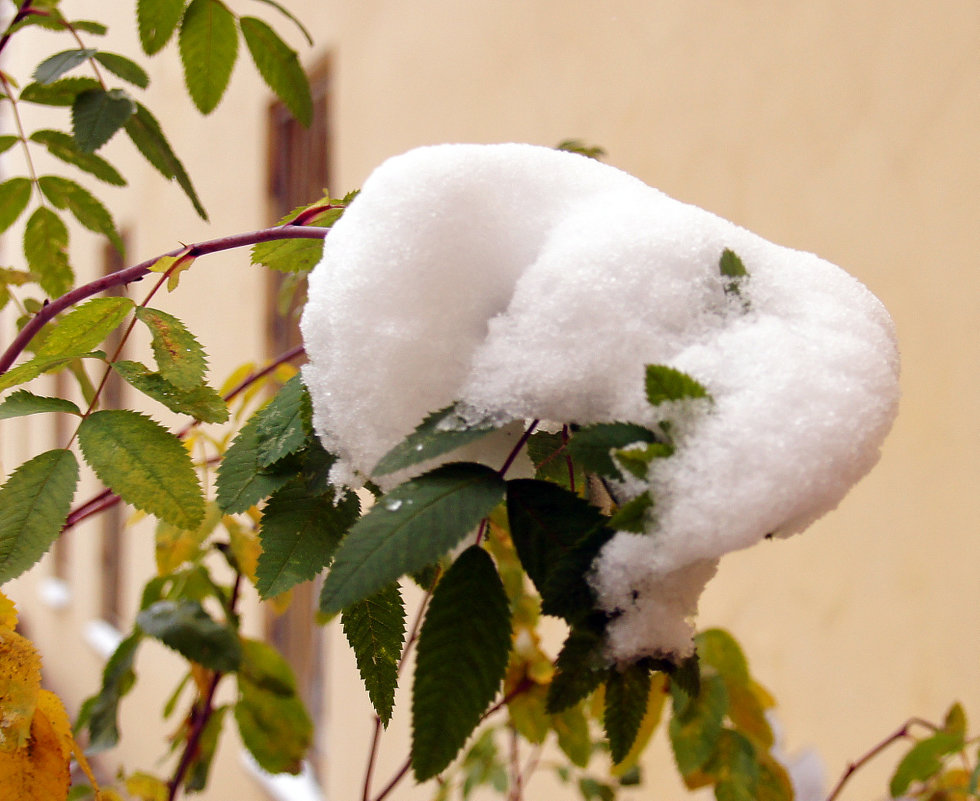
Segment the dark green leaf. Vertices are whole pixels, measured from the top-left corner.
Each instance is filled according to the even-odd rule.
[[[18,98],[22,101],[51,106],[71,106],[80,93],[100,89],[98,81],[93,78],[72,76],[58,80],[50,84],[32,83],[25,87]]]
[[[299,478],[277,490],[270,499],[263,512],[261,533],[262,551],[258,561],[256,586],[262,597],[271,597],[286,591],[299,582],[311,579],[329,564],[336,549],[349,528],[359,516],[360,506],[357,496],[350,492],[336,503],[332,493],[328,495],[310,495],[304,481]]]
[[[82,64],[98,51],[91,49],[75,49],[58,53],[47,58],[36,67],[32,78],[40,84],[50,84],[67,72]]]
[[[183,165],[177,157],[166,138],[159,123],[149,110],[138,102],[135,113],[125,122],[125,130],[134,144],[147,161],[169,180],[175,179],[192,203],[199,216],[207,222],[208,217],[200,200]]]
[[[462,540],[503,499],[504,481],[492,468],[473,463],[449,463],[403,484],[379,500],[373,508],[353,526],[336,555],[335,562],[327,576],[320,599],[320,609],[326,613],[333,613],[369,596],[403,575],[417,570],[435,561]]]
[[[135,112],[136,105],[132,98],[122,89],[102,90],[94,89],[80,93],[72,105],[72,129],[74,138],[80,150],[84,152],[94,152],[107,142],[122,128]]]
[[[296,25],[310,46],[314,46],[314,42],[309,32],[303,25],[300,20],[287,9],[279,3],[274,0],[258,0],[273,7],[285,16]]]
[[[79,149],[73,137],[63,132],[45,129],[34,132],[29,139],[44,145],[52,155],[89,173],[111,185],[123,186],[127,183],[120,173],[108,162],[100,156],[93,153],[86,153]]]
[[[258,413],[259,465],[266,467],[295,452],[302,447],[311,428],[310,417],[312,413],[309,395],[299,373],[285,383],[273,399]]]
[[[126,502],[183,529],[194,530],[204,517],[204,500],[189,454],[179,439],[148,417],[131,410],[104,410],[93,413],[82,422],[78,432],[79,443],[86,461],[91,465],[100,479]]]
[[[373,475],[384,475],[432,459],[485,436],[501,426],[504,421],[495,421],[485,416],[470,421],[465,410],[455,403],[445,408],[428,415],[411,434],[387,453],[372,470]]]
[[[649,492],[645,491],[619,508],[609,521],[608,525],[611,529],[641,533],[645,530],[647,512],[654,506],[654,502]]]
[[[55,397],[44,397],[38,396],[26,390],[18,390],[5,398],[0,404],[0,420],[46,412],[60,412],[81,415],[80,411],[76,404],[68,400]]]
[[[398,668],[405,636],[405,609],[397,583],[392,583],[371,597],[351,605],[344,610],[341,621],[345,635],[355,655],[359,672],[373,706],[385,728],[390,720],[394,704],[394,697],[397,686]]]
[[[152,337],[151,346],[160,374],[176,387],[184,389],[193,389],[203,382],[207,367],[207,363],[203,348],[182,322],[172,315],[157,309],[141,306],[136,309],[136,317],[148,327]]]
[[[741,286],[744,280],[749,274],[739,256],[729,249],[724,249],[719,262],[719,270],[721,275],[728,279],[724,284],[724,290],[726,294],[741,295]]]
[[[8,135],[0,135],[0,153],[5,152],[18,143],[20,140],[19,136],[7,134]]]
[[[186,87],[195,105],[201,113],[208,114],[217,106],[227,87],[237,57],[238,47],[238,34],[235,24],[235,17],[222,3],[215,0],[193,0],[186,8],[181,24],[178,40]]]
[[[183,786],[187,793],[199,792],[205,788],[223,725],[225,714],[230,710],[226,704],[213,709],[196,744],[193,758],[189,766]]]
[[[273,647],[255,640],[245,638],[242,642],[243,658],[238,675],[239,699],[235,706],[235,716],[243,742],[261,768],[271,773],[298,773],[304,758],[312,742],[313,728],[308,712],[297,694],[295,679],[288,663]]]
[[[149,77],[142,67],[127,57],[112,52],[98,51],[93,57],[106,68],[120,78],[132,84],[145,89],[149,84]]]
[[[644,665],[632,664],[621,670],[614,668],[610,669],[606,683],[604,721],[604,728],[610,744],[611,755],[614,763],[619,763],[627,756],[635,740],[646,711],[651,682],[650,672]]]
[[[472,546],[461,554],[436,587],[419,637],[417,663],[414,677],[412,710],[413,726],[412,764],[417,781],[424,781],[442,771],[458,753],[498,691],[506,669],[511,636],[510,616],[506,594],[490,555],[477,546]]]
[[[79,472],[77,460],[71,451],[58,449],[43,453],[29,460],[16,469],[0,489],[0,584],[16,577],[35,564],[57,538],[67,517],[77,484]]]
[[[723,680],[716,674],[704,673],[701,678],[699,695],[693,697],[686,694],[675,682],[671,682],[671,691],[673,699],[673,715],[669,725],[669,734],[677,765],[683,777],[702,768],[715,753],[722,730],[722,724],[728,708],[728,701]]]
[[[160,600],[138,613],[136,623],[147,634],[156,638],[188,659],[212,670],[230,672],[237,670],[242,660],[242,648],[237,634],[233,629],[212,619],[199,602],[186,600]]]
[[[925,781],[936,775],[942,770],[944,758],[955,753],[964,747],[964,738],[962,734],[941,731],[916,743],[901,760],[890,781],[889,789],[892,799],[903,795],[913,782]]]
[[[538,431],[529,438],[527,444],[527,453],[536,469],[535,478],[550,481],[572,491],[580,490],[585,484],[585,475],[581,465],[573,462],[566,446],[566,436],[561,432],[553,433]]]
[[[133,668],[136,650],[142,639],[142,633],[135,631],[122,641],[104,667],[101,691],[97,695],[89,698],[83,705],[76,724],[77,728],[88,727],[89,739],[86,752],[98,753],[113,747],[117,744],[119,739],[118,718],[118,706],[121,699],[131,690],[136,678]]]
[[[603,656],[603,640],[601,632],[594,628],[578,627],[571,630],[562,647],[556,661],[557,671],[548,689],[547,710],[554,714],[570,708],[586,697],[601,684],[606,675],[606,662]]]
[[[269,25],[255,17],[241,17],[239,23],[249,51],[258,70],[265,82],[285,104],[295,118],[305,126],[309,126],[312,120],[312,101],[309,83],[295,51],[286,45]]]
[[[246,511],[252,506],[259,503],[290,480],[294,474],[287,471],[277,470],[275,465],[267,468],[259,463],[259,446],[258,427],[260,420],[253,416],[240,431],[225,454],[217,474],[217,502],[224,511],[232,514]]]
[[[690,376],[669,366],[661,365],[647,365],[646,370],[646,392],[649,403],[655,406],[667,401],[674,401],[687,399],[710,398],[706,388]]]
[[[32,213],[25,226],[23,244],[24,252],[31,272],[37,276],[38,283],[49,296],[56,297],[68,291],[73,284],[74,276],[68,262],[67,250],[68,242],[68,230],[57,214],[45,207],[39,207]]]
[[[0,183],[0,232],[4,231],[11,226],[27,207],[32,191],[32,185],[31,180],[25,177],[15,177]]]
[[[605,518],[594,506],[570,492],[552,483],[533,479],[516,479],[507,482],[507,508],[511,535],[522,565],[542,596],[552,575],[562,561],[570,559],[577,546],[590,534],[604,524]]]
[[[82,225],[94,232],[104,234],[121,254],[125,247],[109,212],[90,192],[71,180],[58,176],[41,176],[38,181],[42,191],[55,207],[69,210]]]
[[[567,446],[572,458],[590,472],[621,480],[622,476],[612,459],[611,452],[638,442],[652,443],[660,441],[660,436],[643,426],[627,423],[614,422],[597,424],[584,427],[574,433]]]
[[[165,46],[176,29],[184,10],[185,0],[137,0],[137,20],[140,39],[143,50],[149,55],[155,54]]]
[[[60,318],[57,324],[36,350],[37,359],[76,357],[91,351],[122,323],[134,305],[133,301],[124,297],[106,297],[91,299]]]
[[[202,384],[190,389],[176,387],[159,373],[149,371],[143,364],[132,361],[118,361],[112,364],[113,369],[134,388],[179,414],[186,414],[201,422],[218,423],[226,422],[229,418],[228,405],[217,392],[209,386]]]
[[[602,783],[591,777],[586,776],[579,779],[578,784],[579,790],[584,801],[615,801],[615,792],[613,788],[606,784]]]

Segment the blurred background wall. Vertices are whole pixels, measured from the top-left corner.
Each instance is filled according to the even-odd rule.
[[[549,146],[571,137],[604,147],[608,161],[679,199],[705,207],[783,245],[816,252],[857,276],[881,298],[896,320],[903,354],[903,406],[878,467],[829,515],[804,535],[728,556],[704,596],[699,625],[727,627],[743,643],[755,675],[775,694],[788,750],[812,746],[825,761],[828,787],[846,765],[915,714],[937,720],[955,698],[980,722],[980,582],[978,578],[978,313],[976,277],[980,219],[980,8],[974,0],[887,3],[627,0],[313,1],[282,0],[314,34],[314,48],[292,38],[318,88],[320,120],[314,136],[283,162],[294,132],[249,64],[236,68],[228,95],[212,117],[200,118],[184,95],[174,46],[148,63],[153,81],[146,102],[159,117],[212,215],[209,226],[198,220],[181,194],[140,163],[127,142],[112,142],[105,154],[124,167],[132,188],[102,194],[127,238],[129,265],[187,242],[265,226],[275,220],[303,172],[338,195],[357,187],[380,160],[427,143],[525,141]],[[50,557],[13,586],[25,623],[46,654],[46,678],[73,706],[95,689],[113,629],[128,627],[154,560],[147,529],[118,529],[118,520],[73,531],[58,560]],[[270,280],[241,253],[212,257],[194,267],[166,306],[203,339],[217,384],[238,363],[270,357],[283,333],[267,328]],[[337,626],[314,638],[295,621],[280,637],[306,661],[321,724],[314,764],[330,801],[356,797],[371,729],[368,708]],[[147,646],[138,664],[142,683],[124,705],[124,745],[103,763],[152,768],[160,752],[159,716],[176,664],[164,650]],[[240,766],[240,749],[231,739],[223,746],[210,798],[265,798],[261,785]],[[6,422],[0,430],[3,474],[58,433]],[[643,797],[679,797],[663,736],[657,735]],[[112,48],[141,60],[129,2],[112,9]],[[92,277],[107,267],[102,244],[84,232],[73,232],[73,257]],[[406,754],[404,720],[386,737],[378,786]],[[849,798],[884,797],[884,774],[898,756],[855,780]],[[24,35],[3,64],[11,72],[37,63],[37,45]],[[63,0],[69,16],[106,18],[104,2]],[[20,263],[14,232],[3,242],[4,263]],[[249,623],[256,633],[272,626],[253,608]],[[264,13],[253,4],[229,1],[236,12]],[[20,169],[10,154],[3,174]]]

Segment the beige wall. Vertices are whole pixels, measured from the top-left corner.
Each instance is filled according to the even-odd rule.
[[[725,625],[743,642],[756,673],[778,698],[789,746],[816,746],[828,765],[828,779],[913,714],[937,719],[955,697],[980,722],[980,584],[977,580],[978,460],[976,253],[980,252],[980,165],[975,143],[980,124],[980,7],[973,1],[855,3],[833,0],[817,3],[535,0],[299,2],[286,2],[312,29],[318,46],[303,57],[310,66],[329,53],[334,71],[334,193],[356,187],[380,160],[415,145],[448,141],[528,141],[547,145],[574,136],[607,148],[608,160],[680,199],[701,205],[782,244],[817,252],[855,274],[880,296],[895,317],[903,350],[903,406],[879,466],[834,512],[803,536],[726,557],[702,604],[701,625]],[[154,84],[147,102],[159,113],[213,215],[210,228],[198,223],[177,190],[143,173],[115,207],[119,222],[134,232],[133,261],[191,240],[263,225],[264,92],[249,65],[239,66],[223,106],[208,120],[189,110],[173,58],[153,61]],[[185,283],[205,304],[174,297],[172,309],[205,339],[217,377],[237,362],[262,353],[261,327],[232,312],[258,302],[263,281],[241,255],[200,264]],[[331,800],[353,797],[360,778],[368,733],[367,718],[348,656],[334,636],[330,647],[326,776]],[[36,634],[49,645],[52,681],[61,657],[53,644],[68,642],[80,612],[48,614],[36,606],[30,577],[17,585]],[[126,706],[137,727],[158,713],[160,690]],[[853,798],[883,796],[879,772],[854,789]],[[149,546],[134,534],[130,544],[147,570]],[[98,17],[103,4],[77,1],[72,6]],[[55,683],[67,685],[76,669],[61,668]],[[390,765],[397,765],[402,747],[389,743]],[[230,310],[217,320],[215,298]],[[227,784],[211,798],[231,797]],[[124,146],[111,151],[128,164]],[[247,14],[251,4],[230,3]]]

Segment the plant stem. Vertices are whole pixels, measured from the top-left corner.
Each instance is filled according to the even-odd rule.
[[[912,726],[920,725],[934,732],[939,730],[935,725],[919,718],[909,718],[899,729],[879,743],[858,759],[849,765],[828,797],[826,801],[835,801],[838,797],[846,784],[854,773],[896,741],[909,737],[909,732]]]
[[[330,229],[315,227],[284,225],[205,241],[188,246],[184,246],[131,267],[120,270],[73,289],[64,295],[47,303],[24,327],[0,358],[0,374],[6,372],[41,328],[58,314],[83,300],[113,287],[128,284],[142,279],[161,258],[187,256],[195,257],[274,240],[304,238],[325,238]]]

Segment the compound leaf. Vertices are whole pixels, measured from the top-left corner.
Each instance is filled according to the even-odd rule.
[[[476,463],[449,463],[403,484],[380,499],[372,509],[354,525],[336,555],[334,564],[327,576],[320,598],[320,609],[326,613],[336,612],[371,595],[403,575],[420,569],[435,561],[463,539],[502,499],[505,485],[498,473],[490,468]]]
[[[101,480],[126,502],[182,529],[194,529],[203,519],[205,508],[202,492],[189,455],[179,439],[148,417],[131,410],[105,410],[95,412],[85,419],[79,427],[78,438],[84,456]]]
[[[412,711],[413,725],[412,765],[417,781],[423,781],[444,770],[461,749],[498,691],[506,669],[511,636],[510,616],[506,594],[491,557],[480,546],[472,546],[460,555],[436,587],[419,638],[417,664],[414,678]]]

